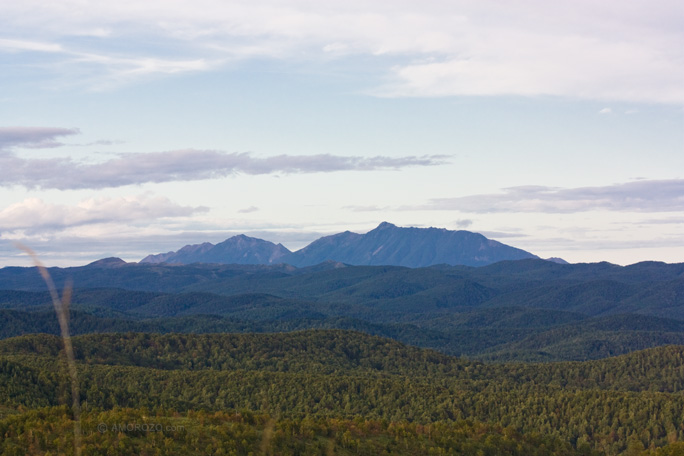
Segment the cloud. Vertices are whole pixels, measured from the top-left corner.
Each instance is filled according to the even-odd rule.
[[[144,55],[115,55],[103,50],[81,51],[55,43],[12,39],[0,39],[0,52],[38,54],[37,61],[34,66],[42,69],[44,73],[54,72],[57,77],[70,84],[82,85],[92,90],[101,90],[110,89],[146,77],[158,75],[170,75],[191,72],[203,72],[208,71],[220,65],[223,61],[199,57],[184,59]],[[97,35],[89,35],[94,36],[107,37],[107,34]]]
[[[472,195],[463,197],[434,199],[420,209],[435,210],[455,210],[474,213],[513,213],[528,212],[551,213],[572,213],[599,210],[642,212],[676,212],[684,210],[684,179],[673,179],[669,180],[645,180],[599,187],[561,188],[538,186],[522,186],[503,189],[504,193]]]
[[[83,53],[73,53],[81,65],[88,67],[82,73],[85,80],[84,82],[91,90],[108,90],[141,79],[156,76],[164,76],[195,72],[206,72],[218,66],[220,62],[203,58],[187,59],[171,59],[145,56],[139,57],[128,57],[124,58],[111,56],[103,54]],[[97,71],[93,72],[91,67],[101,67],[101,71],[105,73],[104,77]]]
[[[344,209],[356,212],[378,212],[382,211],[393,210],[388,206],[366,205],[349,205],[341,207]]]
[[[646,225],[650,224],[655,225],[684,225],[684,217],[678,217],[661,218],[647,219],[642,219],[639,223]]]
[[[503,231],[479,231],[479,233],[490,239],[513,238],[520,238],[529,237],[529,235],[520,233],[515,233]]]
[[[602,238],[590,239],[567,238],[563,237],[535,238],[529,237],[523,238],[516,242],[517,246],[526,250],[541,251],[575,251],[589,253],[604,250],[630,250],[664,248],[670,248],[674,251],[680,250],[684,242],[684,238],[681,234],[677,235],[667,235],[628,240],[629,239],[617,239],[609,234]],[[636,261],[657,261],[652,257],[642,257],[642,259]],[[602,261],[606,260],[604,257],[597,260]],[[585,226],[584,231],[588,230]]]
[[[612,114],[612,109],[608,107],[607,107],[598,111],[598,113],[603,115]]]
[[[254,206],[252,206],[238,210],[238,213],[251,213],[256,212],[260,210],[258,207]]]
[[[53,43],[47,43],[27,40],[7,39],[0,39],[0,50],[13,53],[25,51],[56,53],[62,53],[64,50],[61,45]]]
[[[469,219],[459,219],[454,222],[457,227],[460,228],[467,228],[472,225],[473,221]]]
[[[70,144],[70,146],[84,147],[95,146],[104,146],[115,145],[124,144],[125,142],[126,141],[118,140],[97,140],[95,141],[83,144]]]
[[[81,132],[77,129],[58,128],[48,127],[0,127],[0,152],[4,150],[16,147],[31,148],[49,148],[58,147],[64,144],[57,141],[57,138],[65,136],[75,135]]]
[[[381,96],[396,97],[491,96],[551,96],[597,100],[680,104],[684,102],[684,65],[678,61],[672,61],[665,49],[650,49],[637,42],[627,43],[604,39],[555,36],[545,36],[541,33],[522,33],[518,36],[503,37],[500,32],[493,30],[493,34],[503,41],[492,43],[483,54],[474,49],[463,49],[463,57],[448,57],[431,61],[396,65],[392,70],[394,82],[379,88],[376,93]]]
[[[5,186],[19,185],[27,188],[80,189],[97,189],[151,183],[213,179],[240,174],[256,175],[278,173],[290,174],[347,171],[364,171],[396,169],[412,166],[431,166],[445,163],[446,155],[392,157],[380,156],[371,157],[351,156],[339,156],[327,154],[311,155],[282,155],[262,158],[256,157],[249,153],[231,153],[209,150],[185,149],[165,152],[125,154],[101,163],[89,164],[77,162],[68,157],[61,157],[45,159],[25,159],[8,152],[0,152],[0,185]]]
[[[207,212],[207,207],[197,207],[181,206],[162,196],[139,195],[132,197],[109,198],[105,197],[85,199],[74,206],[47,203],[37,198],[29,198],[9,206],[0,211],[0,233],[5,234],[19,230],[32,233],[47,229],[57,230],[77,226],[107,223],[130,223],[155,220],[163,218],[184,217],[200,212]]]
[[[0,51],[35,53],[37,58],[62,55],[60,64],[51,69],[57,77],[68,67],[78,74],[85,68],[101,78],[129,82],[146,75],[162,76],[178,72],[212,71],[238,61],[254,59],[301,64],[305,68],[341,59],[368,82],[368,61],[375,70],[376,96],[543,95],[640,102],[683,103],[684,52],[678,44],[684,41],[684,6],[677,0],[623,2],[579,0],[569,3],[528,0],[512,3],[495,0],[428,0],[421,2],[334,0],[323,2],[265,0],[257,2],[223,2],[219,0],[150,0],[143,3],[124,0],[117,2],[25,0],[3,8],[3,35]]]

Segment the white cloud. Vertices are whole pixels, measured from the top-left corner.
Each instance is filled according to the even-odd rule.
[[[110,198],[106,197],[84,199],[76,205],[52,204],[37,198],[29,198],[22,201],[8,206],[0,211],[0,234],[6,237],[7,233],[15,232],[19,230],[30,233],[39,232],[46,230],[59,230],[69,227],[108,223],[124,223],[147,222],[164,218],[183,217],[189,216],[198,212],[205,212],[209,209],[202,207],[181,206],[164,197],[147,195],[140,195],[131,197]]]
[[[2,20],[5,39],[0,42],[0,48],[14,52],[64,53],[66,66],[99,65],[102,73],[125,82],[146,75],[160,75],[191,71],[211,71],[226,62],[254,58],[323,64],[330,59],[360,56],[378,62],[377,82],[391,80],[373,92],[383,96],[544,95],[639,102],[684,103],[684,52],[679,44],[684,41],[684,5],[678,0],[649,1],[635,0],[628,2],[579,0],[569,3],[528,0],[507,4],[496,0],[413,1],[384,1],[336,0],[312,3],[304,0],[276,1],[162,0],[105,2],[70,0],[49,3],[39,0],[27,0],[4,6]],[[80,35],[98,39],[77,40]],[[116,40],[116,54],[109,49]]]
[[[388,210],[392,210],[389,206],[367,205],[349,205],[341,208],[355,212],[379,212]]]
[[[146,77],[157,75],[170,75],[191,72],[203,72],[214,68],[221,64],[221,60],[212,60],[205,58],[176,59],[131,54],[122,56],[102,50],[81,51],[55,43],[48,43],[28,40],[0,39],[0,51],[13,53],[28,52],[50,54],[50,60],[42,60],[42,64],[38,63],[34,65],[45,73],[52,71],[58,74],[58,78],[74,79],[70,84],[80,84],[92,90],[99,90],[110,89]],[[109,35],[104,34],[97,36],[104,37]]]
[[[497,36],[502,42],[491,43],[489,52],[479,54],[468,51],[462,56],[445,58],[433,62],[398,65],[394,69],[395,82],[378,93],[387,96],[441,96],[464,95],[489,96],[505,95],[573,97],[587,99],[666,103],[684,103],[684,66],[676,60],[670,60],[666,52],[643,48],[639,43],[628,45],[590,38],[560,37],[521,33],[517,36]]]
[[[611,108],[607,107],[598,111],[598,113],[603,115],[612,114],[613,112]]]
[[[37,52],[60,53],[65,52],[61,45],[54,43],[47,43],[35,41],[15,39],[0,39],[0,50],[7,52],[19,52],[30,51]]]

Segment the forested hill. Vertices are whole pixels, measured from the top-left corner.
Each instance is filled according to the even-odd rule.
[[[517,360],[540,361],[597,359],[663,345],[684,344],[684,264],[644,263],[623,267],[605,263],[566,265],[540,260],[505,261],[480,268],[444,265],[417,269],[386,266],[347,266],[337,263],[325,263],[312,267],[245,265],[133,265],[112,261],[79,268],[49,269],[60,287],[71,277],[76,287],[73,296],[72,329],[75,334],[130,331],[164,333],[273,332],[320,328],[352,329],[456,355],[496,361]],[[59,334],[44,282],[34,268],[0,268],[0,338],[39,332]]]
[[[321,374],[398,376],[445,376],[453,379],[552,385],[574,389],[601,389],[635,391],[684,392],[684,345],[674,345],[643,350],[607,359],[583,362],[545,363],[513,363],[489,364],[446,355],[435,351],[408,346],[393,340],[352,331],[336,330],[308,330],[287,333],[265,334],[173,334],[125,333],[93,334],[74,337],[76,360],[87,365],[133,366],[166,370],[189,370],[285,372],[307,372]],[[0,340],[0,356],[18,359],[34,356],[55,359],[61,355],[62,341],[56,336],[36,334]]]
[[[82,336],[74,338],[80,374],[82,400],[87,404],[84,421],[86,440],[96,447],[110,441],[111,436],[99,436],[94,428],[97,422],[157,416],[156,420],[195,426],[166,444],[191,444],[214,434],[232,416],[251,437],[245,440],[244,447],[258,448],[270,416],[280,436],[272,445],[296,446],[305,440],[319,451],[300,454],[319,454],[332,444],[338,454],[351,454],[363,447],[371,454],[382,454],[388,444],[388,454],[426,454],[435,451],[475,454],[488,447],[486,454],[645,454],[643,448],[664,448],[658,455],[679,447],[667,445],[684,438],[684,346],[651,349],[605,360],[577,363],[519,364],[483,364],[401,345],[394,341],[351,331],[301,331],[287,334],[201,335],[156,335],[132,333]],[[68,429],[68,415],[44,409],[39,416],[23,410],[39,407],[57,407],[65,399],[67,381],[59,360],[61,344],[56,336],[32,335],[0,341],[0,396],[5,418],[0,420],[0,429],[7,438],[0,444],[27,449],[27,427],[46,429],[46,420]],[[151,445],[156,436],[138,434],[121,436],[131,445]],[[409,440],[403,445],[391,429],[402,429]],[[33,445],[50,447],[60,440],[44,439]],[[311,430],[310,435],[288,430],[288,425]],[[227,441],[234,442],[234,425],[228,425]],[[538,453],[521,449],[536,446]],[[133,407],[128,412],[115,407]],[[246,419],[248,411],[258,416]]]

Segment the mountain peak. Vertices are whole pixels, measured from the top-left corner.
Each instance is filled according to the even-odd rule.
[[[569,264],[567,261],[561,258],[555,257],[549,257],[551,258],[546,258],[546,261],[555,262],[553,263],[562,264]]]
[[[391,223],[384,221],[378,225],[374,230],[381,230],[386,229],[397,228],[397,226]]]
[[[87,267],[111,268],[123,266],[129,264],[120,258],[116,257],[107,257],[109,258],[104,258],[93,262],[88,264]]]
[[[298,251],[284,258],[283,261],[299,267],[314,265],[330,260],[352,265],[393,265],[409,267],[423,267],[439,264],[481,266],[504,260],[514,260],[537,257],[531,253],[491,240],[480,234],[467,231],[453,231],[442,228],[399,227],[386,221],[364,235],[347,232],[321,238]]]
[[[217,244],[206,243],[186,246],[175,252],[169,252],[165,254],[149,255],[140,262],[149,263],[187,264],[196,263],[241,264],[272,264],[281,263],[280,258],[292,253],[282,245],[241,234],[231,237]]]

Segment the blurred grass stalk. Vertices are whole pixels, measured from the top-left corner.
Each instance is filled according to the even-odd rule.
[[[39,259],[36,253],[28,247],[18,243],[15,246],[30,256],[35,266],[46,283],[52,299],[59,323],[66,357],[68,371],[71,383],[72,407],[74,422],[74,452],[75,456],[81,456],[81,414],[79,384],[74,352],[69,330],[69,305],[71,300],[72,288],[71,283],[66,283],[61,299],[54,283],[47,269]]]

